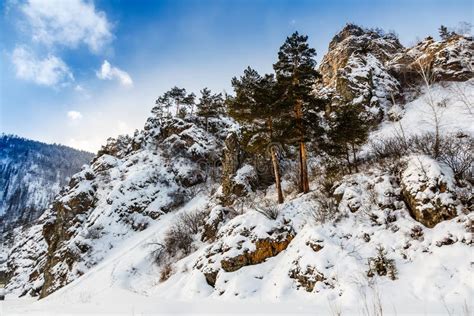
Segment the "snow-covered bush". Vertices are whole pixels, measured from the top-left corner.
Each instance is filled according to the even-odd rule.
[[[397,278],[398,271],[395,264],[395,260],[387,258],[387,251],[382,246],[378,246],[376,250],[377,251],[377,255],[368,259],[368,263],[369,269],[367,272],[367,276],[372,277],[376,274],[380,276],[388,276],[391,280],[396,280]]]

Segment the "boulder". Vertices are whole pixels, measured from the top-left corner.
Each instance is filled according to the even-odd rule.
[[[413,218],[427,227],[431,228],[442,221],[454,218],[457,214],[457,199],[454,190],[453,174],[450,169],[442,166],[436,161],[426,156],[420,155],[410,156],[406,161],[406,165],[404,169],[401,173],[401,184],[402,194],[406,204]]]

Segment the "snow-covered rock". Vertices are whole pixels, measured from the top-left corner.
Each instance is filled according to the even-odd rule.
[[[454,191],[454,178],[451,170],[445,166],[444,168],[438,162],[426,156],[419,155],[408,157],[406,161],[406,166],[402,172],[401,177],[401,182],[402,192],[410,211],[415,219],[428,227],[432,227],[444,220],[451,219],[457,215],[457,207],[456,195]]]

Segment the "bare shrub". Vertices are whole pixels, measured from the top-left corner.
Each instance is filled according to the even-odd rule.
[[[288,190],[290,192],[294,192],[299,190],[300,184],[299,170],[297,166],[295,164],[291,164],[285,170],[287,178],[289,183]]]
[[[457,135],[451,135],[445,138],[442,144],[441,148],[441,152],[439,160],[449,166],[452,170],[456,179],[458,180],[465,179],[470,169],[473,165],[474,161],[474,140],[473,138],[463,134]]]
[[[278,206],[276,205],[270,205],[266,206],[256,206],[254,210],[261,214],[268,218],[268,219],[275,220],[277,219],[280,213],[280,210]]]
[[[165,251],[169,256],[185,256],[191,253],[192,249],[192,244],[194,240],[192,234],[191,230],[182,222],[178,220],[175,224],[171,226],[169,230],[167,231],[164,239]]]
[[[204,225],[206,214],[205,212],[194,212],[190,213],[185,213],[180,215],[174,224],[170,227],[166,233],[162,243],[156,242],[152,243],[156,248],[152,253],[153,260],[159,265],[167,265],[174,259],[178,260],[190,254],[193,250],[194,235],[198,233],[203,225]]]
[[[168,262],[162,268],[160,273],[160,277],[159,281],[162,282],[163,282],[169,279],[169,277],[174,273],[172,264]]]
[[[377,160],[388,158],[400,158],[404,155],[408,153],[409,149],[406,142],[400,137],[394,137],[392,138],[383,139],[371,142],[371,148],[374,155]]]
[[[397,136],[392,138],[383,139],[371,142],[371,146],[374,159],[378,161],[389,158],[397,160],[406,155],[411,154],[424,154],[444,163],[451,168],[455,176],[458,181],[468,178],[470,170],[474,162],[474,139],[468,135],[462,134],[453,134],[445,136],[437,136],[433,133],[426,133],[421,135],[416,135],[409,137],[406,141],[402,138]]]
[[[336,202],[334,198],[328,197],[322,194],[317,194],[315,201],[315,206],[312,211],[311,215],[315,223],[321,224],[325,223],[329,221],[336,220],[338,212]]]
[[[204,212],[193,212],[189,213],[185,213],[180,215],[179,220],[183,226],[193,234],[197,234],[204,223],[207,214]]]

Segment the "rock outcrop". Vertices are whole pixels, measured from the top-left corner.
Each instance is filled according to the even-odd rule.
[[[471,79],[474,75],[474,42],[472,38],[459,35],[454,35],[448,39],[440,42],[428,37],[417,44],[413,47],[405,49],[397,54],[388,62],[388,66],[404,86],[416,83],[420,80],[420,70],[426,71],[430,81],[465,81]]]
[[[214,286],[220,270],[227,272],[233,272],[238,270],[245,266],[253,265],[261,263],[267,259],[275,256],[286,249],[295,235],[291,225],[269,220],[263,220],[266,224],[257,226],[252,224],[251,218],[263,216],[254,211],[255,214],[248,214],[242,222],[240,217],[230,221],[225,226],[220,229],[215,243],[208,247],[204,255],[198,258],[195,267],[203,272],[208,283],[212,286]],[[262,217],[253,222],[254,223],[258,222],[262,223]]]
[[[330,107],[336,107],[342,104],[348,104],[361,107],[361,115],[378,124],[385,116],[392,105],[393,101],[398,102],[404,97],[402,92],[413,85],[423,83],[420,74],[420,66],[425,71],[430,81],[465,81],[473,77],[474,53],[474,43],[472,38],[459,35],[452,36],[447,40],[439,42],[429,37],[410,48],[403,47],[394,33],[387,33],[377,29],[366,29],[349,23],[344,29],[335,36],[329,45],[328,53],[323,58],[319,68],[322,78],[322,82],[317,90],[322,96],[329,99]]]
[[[425,156],[412,156],[407,160],[405,169],[401,172],[401,183],[402,193],[411,214],[415,219],[427,227],[433,227],[442,221],[454,218],[457,214],[457,199],[454,191],[453,178],[452,172],[446,168],[443,168],[434,160]]]

